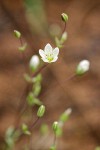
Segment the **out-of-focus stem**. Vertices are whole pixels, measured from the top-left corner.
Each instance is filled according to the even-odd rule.
[[[39,74],[42,70],[48,66],[50,64],[46,64],[44,65],[40,68],[38,68],[40,69],[36,71],[32,76],[33,77],[34,77]]]
[[[55,132],[54,134],[54,138],[53,145],[56,146],[57,137]]]
[[[35,126],[36,125],[40,118],[38,116],[37,118],[29,128],[30,131],[32,131],[32,130]]]
[[[66,30],[67,23],[65,21],[64,26],[61,36],[63,35],[63,34]]]
[[[26,109],[25,104],[25,100],[23,99],[25,92],[27,92],[29,85],[25,85],[27,86],[25,87],[20,98],[20,102],[18,110],[18,114],[19,113],[17,117],[16,124],[18,124],[19,121],[22,115],[25,111]],[[48,64],[44,65],[36,72],[31,76],[34,77],[38,74],[45,68],[46,68]],[[20,112],[20,110],[21,110],[21,111]],[[18,126],[19,125],[17,125],[17,126]]]
[[[25,56],[24,52],[21,52],[22,59],[24,64],[25,71],[27,72],[27,69],[25,65]],[[21,37],[19,38],[20,42],[20,46],[22,47],[23,46],[23,42]]]

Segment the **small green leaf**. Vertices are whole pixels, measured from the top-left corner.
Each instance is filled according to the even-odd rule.
[[[67,32],[64,32],[61,37],[60,42],[60,44],[63,44],[67,39]]]
[[[37,105],[41,105],[43,103],[37,98],[33,96],[35,95],[31,92],[30,92],[27,98],[28,105],[32,106],[36,104]]]
[[[28,130],[28,126],[26,124],[22,124],[22,130],[24,134],[29,135],[32,133]]]
[[[39,83],[37,83],[33,85],[33,93],[36,98],[40,93],[41,91],[41,84]]]
[[[32,79],[33,83],[38,83],[36,82],[40,83],[42,80],[42,76],[43,75],[39,74],[37,76]]]
[[[42,105],[42,103],[38,98],[34,98],[34,104],[38,105]]]
[[[34,96],[32,92],[30,92],[27,98],[27,101],[30,106],[33,106],[34,104]]]
[[[58,48],[62,48],[62,44],[61,44],[59,39],[57,38],[59,37],[55,37],[55,41],[56,45]]]
[[[24,52],[26,50],[27,44],[26,42],[24,45],[19,47],[18,50],[22,52]]]
[[[26,73],[24,75],[25,80],[28,82],[32,82],[32,78]]]
[[[12,126],[10,126],[7,130],[5,136],[5,141],[7,145],[8,148],[11,149],[12,149],[12,148],[14,145],[20,134],[19,130],[14,130],[16,129]]]

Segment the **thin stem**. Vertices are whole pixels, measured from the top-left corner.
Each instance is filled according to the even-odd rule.
[[[44,65],[40,68],[39,69],[39,70],[35,72],[32,76],[33,77],[34,77],[38,74],[50,64],[46,64]]]
[[[42,66],[38,71],[33,74],[33,78],[34,77],[38,74],[46,67],[47,67],[47,63],[46,65]],[[26,101],[21,101],[23,102],[19,105],[19,109],[20,109],[26,104],[24,102]],[[24,110],[25,112],[25,107],[22,112],[21,110],[20,116],[22,113],[23,115]],[[27,85],[24,91],[25,92],[28,88],[28,85]],[[23,93],[21,97],[22,99],[24,95],[24,93]]]
[[[24,64],[25,71],[27,72],[27,69],[25,63],[24,59],[25,61],[25,56],[24,52],[21,52],[22,59]],[[23,42],[21,37],[19,38],[20,42],[20,46],[22,47],[23,46]]]
[[[75,73],[73,74],[62,82],[62,84],[64,84],[69,81],[76,77],[76,74]],[[59,88],[58,83],[62,89],[62,86],[58,80],[56,79],[57,82],[53,85],[56,87],[56,85],[58,89]],[[41,95],[41,98],[46,97],[44,96],[48,93],[46,91],[45,93]],[[48,86],[47,87],[48,89]]]
[[[30,131],[33,129],[39,120],[40,118],[38,116],[37,118],[29,128]]]
[[[53,145],[56,146],[57,137],[55,132],[54,134],[54,138]]]
[[[61,36],[63,35],[63,34],[66,30],[67,23],[65,22],[63,30]]]
[[[62,82],[62,83],[66,83],[65,82],[70,80],[76,77],[76,74],[75,73],[73,74]]]
[[[17,118],[15,122],[15,126],[17,123],[17,127],[21,116],[25,109],[25,101],[24,96],[26,91],[27,93],[28,88],[28,84],[23,90],[22,94],[19,99],[20,99],[18,109],[18,113]],[[20,110],[21,110],[21,111],[20,112]]]
[[[41,118],[38,117],[33,123],[33,124],[29,126],[29,131],[33,131],[32,130],[35,126],[39,120]],[[25,135],[20,129],[20,134],[18,140],[21,140],[19,139]],[[17,129],[17,127],[15,130],[16,133]]]
[[[21,46],[23,46],[23,42],[21,36],[20,38],[20,42]]]
[[[19,114],[17,117],[16,123],[17,125],[22,115],[25,111],[26,110],[25,105],[25,99],[23,99],[25,92],[27,92],[29,85],[27,85],[24,89],[20,98],[20,102],[18,110]],[[42,66],[38,71],[33,74],[33,78],[34,77],[39,73],[46,67],[47,67],[47,63],[46,65]],[[21,113],[20,111],[21,108]],[[22,98],[22,102],[21,100]]]

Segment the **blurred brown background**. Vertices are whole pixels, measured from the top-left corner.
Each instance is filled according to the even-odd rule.
[[[52,25],[56,24],[59,30],[63,28],[63,24],[61,20],[60,16],[62,12],[66,12],[69,16],[69,20],[67,26],[68,38],[63,49],[61,49],[59,61],[55,63],[50,65],[42,71],[43,75],[43,89],[40,96],[41,99],[47,107],[47,113],[43,120],[50,124],[59,117],[59,116],[67,107],[72,107],[73,112],[71,117],[64,127],[64,133],[58,144],[58,150],[95,150],[96,146],[100,145],[100,94],[99,90],[100,86],[100,0],[42,0],[28,0],[24,1],[20,0],[0,0],[0,86],[0,140],[2,145],[5,132],[7,128],[15,122],[17,114],[17,109],[19,102],[20,96],[26,84],[23,78],[23,73],[25,72],[24,63],[25,63],[28,69],[28,61],[32,54],[38,53],[38,49],[43,48],[48,42],[55,46],[49,33]],[[65,80],[73,74],[76,66],[78,62],[83,59],[89,59],[91,63],[91,68],[89,72],[85,75],[81,77],[66,81]],[[44,150],[48,148],[52,142],[52,135],[44,138],[40,138],[36,129],[34,129],[33,144],[34,145],[33,150]],[[20,30],[23,36],[23,41],[26,41],[29,45],[25,53],[25,57],[24,62],[21,60],[21,56],[17,49],[20,44],[18,40],[13,36],[13,30],[15,29]],[[20,146],[18,149],[22,149]]]

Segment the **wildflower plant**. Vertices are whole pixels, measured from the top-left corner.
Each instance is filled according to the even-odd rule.
[[[67,39],[66,25],[68,20],[68,15],[64,13],[62,13],[61,16],[61,18],[64,23],[64,28],[62,33],[60,37],[55,37],[55,46],[51,46],[51,44],[46,44],[43,50],[41,49],[39,49],[39,51],[37,55],[36,54],[31,57],[29,62],[29,66],[31,73],[25,73],[24,76],[25,81],[26,79],[27,85],[24,91],[26,91],[29,86],[29,84],[31,85],[31,89],[28,93],[26,97],[26,102],[24,101],[22,101],[23,96],[23,92],[22,94],[19,106],[22,112],[18,111],[17,126],[15,127],[9,127],[6,132],[5,139],[5,141],[10,150],[13,149],[14,146],[16,142],[17,141],[22,137],[24,137],[22,135],[30,136],[32,135],[34,126],[35,126],[42,117],[44,117],[45,114],[47,110],[45,105],[41,100],[39,97],[39,95],[41,91],[42,85],[41,87],[42,77],[41,70],[47,66],[47,62],[50,66],[50,64],[56,62],[59,58],[60,48],[63,48],[64,43]],[[53,122],[51,128],[53,132],[54,138],[53,142],[48,149],[53,150],[57,150],[57,144],[56,142],[58,137],[62,136],[63,132],[63,127],[66,122],[70,119],[70,116],[72,112],[72,110],[73,109],[69,108],[63,112],[59,117],[58,120]],[[32,118],[29,125],[29,121],[28,123],[23,122],[21,123],[23,124],[19,125],[19,119],[21,119],[21,117],[27,109],[26,108],[22,109],[23,108],[25,103],[27,103],[28,108],[32,110],[34,106],[37,106],[37,112],[35,116],[36,118],[35,120]],[[76,69],[75,76],[78,75],[82,75],[88,71],[90,66],[90,62],[87,60],[82,60],[78,65]],[[14,34],[15,36],[20,42],[19,48],[18,48],[22,55],[24,54],[27,48],[27,44],[22,41],[21,33],[19,31],[15,30],[14,29]],[[49,128],[48,125],[43,123],[41,128],[40,129],[42,133],[47,133]],[[40,58],[41,58],[43,62],[41,66],[41,62]],[[32,111],[32,115],[33,117],[33,113]]]

